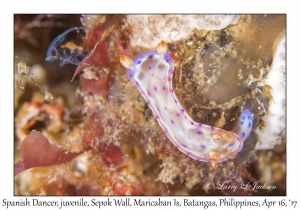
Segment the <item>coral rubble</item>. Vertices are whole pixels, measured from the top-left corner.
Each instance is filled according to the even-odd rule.
[[[75,22],[62,16],[44,16],[32,17],[34,22],[40,22],[35,31],[30,27],[21,27],[22,15],[16,15],[15,39],[16,68],[18,72],[15,82],[15,174],[15,194],[20,195],[204,195],[208,194],[241,195],[261,194],[284,195],[285,191],[285,125],[285,76],[286,72],[285,59],[285,15],[84,15],[74,18]],[[179,102],[194,122],[230,131],[238,131],[239,115],[246,109],[252,113],[253,123],[252,131],[239,154],[225,161],[216,162],[213,168],[210,163],[195,160],[181,152],[173,145],[157,121],[155,115],[136,87],[129,79],[123,66],[133,66],[132,62],[126,58],[154,49],[160,43],[168,43],[158,48],[158,54],[165,54],[164,49],[168,48],[170,57],[174,62],[174,76],[170,81]],[[207,188],[207,183],[224,183],[229,186],[238,185],[243,179],[253,183],[259,181],[280,186],[276,190],[259,192],[240,189],[234,193],[227,190]],[[41,43],[37,39],[43,31],[43,27],[49,27],[46,33],[49,56],[45,62],[46,47],[37,48],[37,56],[26,56],[31,50],[23,46]],[[62,20],[64,24],[54,24],[53,19]],[[21,32],[28,35],[26,39],[21,40]],[[23,86],[19,82],[19,77],[23,77]],[[124,56],[121,64],[119,60],[120,55]],[[30,21],[28,17],[24,20],[29,25]],[[64,26],[64,31],[56,29]],[[52,37],[51,33],[55,33],[57,38]]]

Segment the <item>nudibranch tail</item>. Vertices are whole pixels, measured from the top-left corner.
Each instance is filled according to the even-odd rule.
[[[246,109],[240,114],[239,119],[233,131],[241,137],[243,141],[247,140],[252,130],[253,122],[253,120],[251,112],[247,109]]]
[[[168,50],[166,42],[161,41],[155,50],[151,50],[138,55],[132,60],[127,56],[120,56],[121,64],[128,69],[127,73],[130,80],[143,96],[166,135],[173,144],[182,152],[188,156],[198,161],[211,162],[213,167],[219,162],[234,158],[241,150],[243,146],[243,140],[250,134],[249,127],[242,126],[238,129],[238,133],[236,133],[211,126],[195,122],[189,115],[178,99],[173,89],[172,80],[174,72],[174,63],[170,53]],[[252,129],[252,119],[249,121],[250,112],[244,111],[241,115],[244,124],[251,122]]]

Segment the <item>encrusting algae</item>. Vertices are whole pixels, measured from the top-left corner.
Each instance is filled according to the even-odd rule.
[[[73,24],[54,39],[49,39],[49,47],[44,67],[48,65],[52,68],[68,68],[74,73],[67,78],[73,81],[73,85],[69,82],[62,89],[42,84],[44,80],[35,80],[36,74],[31,74],[30,57],[22,57],[21,48],[15,49],[17,68],[24,84],[15,85],[16,136],[15,194],[20,195],[204,195],[208,194],[243,195],[259,194],[278,195],[285,195],[285,183],[282,178],[285,174],[285,147],[277,150],[285,141],[285,112],[275,113],[276,106],[285,107],[285,94],[281,95],[281,101],[274,99],[274,95],[285,89],[285,15],[82,15],[80,18],[82,26]],[[232,192],[221,189],[207,189],[207,182],[224,182],[228,186],[235,185],[243,180],[253,182],[268,180],[267,175],[259,170],[271,170],[280,170],[270,184],[280,186],[275,190],[253,191],[245,189]],[[270,130],[270,116],[278,121],[277,131]],[[274,79],[278,74],[284,76],[280,86]],[[51,17],[44,17],[40,21],[50,21]],[[56,67],[58,61],[62,67]],[[25,86],[22,91],[18,86]],[[268,159],[262,158],[268,154]]]

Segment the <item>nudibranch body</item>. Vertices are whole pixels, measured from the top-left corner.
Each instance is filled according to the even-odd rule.
[[[167,44],[163,41],[158,44],[157,50],[151,50],[137,55],[133,60],[129,57],[122,54],[119,59],[124,67],[128,68],[127,73],[130,80],[141,93],[149,106],[152,110],[157,120],[167,136],[174,145],[182,152],[193,159],[205,162],[211,162],[213,166],[218,162],[226,161],[229,158],[233,158],[239,153],[243,146],[243,142],[250,134],[252,127],[252,118],[251,114],[248,110],[244,110],[239,119],[239,126],[236,127],[237,134],[231,131],[227,131],[219,128],[195,122],[189,115],[179,101],[174,91],[172,83],[172,79],[174,72],[174,64],[170,52],[167,51]]]

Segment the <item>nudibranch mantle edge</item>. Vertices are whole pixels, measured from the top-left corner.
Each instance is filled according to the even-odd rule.
[[[173,89],[172,80],[174,72],[174,63],[171,54],[168,50],[166,42],[162,41],[158,44],[157,49],[144,52],[137,55],[133,60],[129,57],[125,55],[120,55],[120,61],[123,66],[127,68],[127,75],[130,80],[143,96],[166,135],[173,144],[182,152],[188,156],[196,160],[206,162],[211,162],[213,167],[219,162],[222,162],[228,159],[233,159],[242,149],[244,140],[248,138],[252,129],[253,122],[251,112],[246,109],[240,114],[238,125],[235,130],[237,133],[208,125],[195,122],[189,115],[179,101]]]

